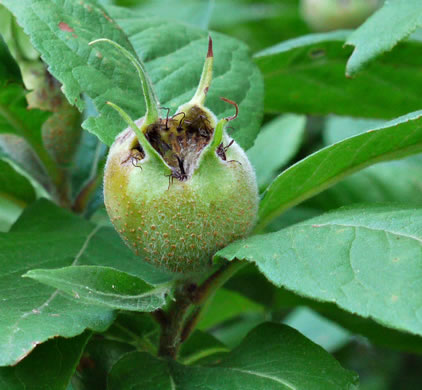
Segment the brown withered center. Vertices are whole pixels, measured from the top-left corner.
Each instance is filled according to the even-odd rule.
[[[196,166],[196,162],[203,148],[210,142],[214,129],[205,112],[200,107],[192,107],[188,113],[181,112],[177,113],[171,117],[159,119],[156,123],[149,125],[145,134],[147,139],[150,143],[158,152],[172,169],[174,177],[183,180],[187,179],[191,174]],[[140,160],[144,157],[144,153],[139,143],[131,152],[132,156]]]

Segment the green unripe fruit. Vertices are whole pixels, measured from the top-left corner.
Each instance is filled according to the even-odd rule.
[[[104,174],[104,195],[106,208],[114,226],[128,246],[139,256],[158,267],[174,272],[185,274],[196,274],[208,271],[213,254],[231,242],[248,235],[254,227],[257,213],[258,197],[255,173],[244,151],[224,131],[225,124],[237,116],[237,104],[226,99],[222,99],[236,106],[236,115],[218,122],[214,114],[202,105],[211,81],[212,51],[211,40],[209,51],[197,93],[191,101],[181,106],[172,117],[159,118],[157,103],[150,84],[142,68],[142,64],[138,63],[147,103],[147,113],[144,117],[134,122],[118,107],[110,103],[131,126],[118,135],[110,150]]]
[[[301,0],[301,10],[303,17],[312,29],[316,31],[328,31],[342,29],[355,28],[361,24],[382,4],[382,0]]]

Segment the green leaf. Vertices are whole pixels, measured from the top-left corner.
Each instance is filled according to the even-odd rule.
[[[256,172],[259,187],[262,191],[277,174],[279,169],[289,162],[295,155],[300,147],[304,136],[306,121],[306,117],[290,114],[275,118],[262,128],[257,138],[253,147],[249,149],[247,154]]]
[[[170,293],[169,286],[163,286],[155,287],[139,278],[112,268],[97,266],[73,266],[64,268],[48,270],[42,269],[32,270],[23,275],[64,292],[83,302],[115,309],[132,311],[151,312],[165,305],[166,303],[166,296]]]
[[[422,156],[417,155],[396,161],[381,163],[375,165],[367,168],[360,172],[356,173],[311,199],[305,204],[327,211],[343,206],[359,203],[375,203],[400,202],[415,206],[422,206]]]
[[[62,83],[64,92],[70,102],[81,109],[85,106],[80,96],[83,92],[93,101],[100,115],[86,120],[82,125],[110,146],[116,135],[126,127],[122,119],[105,103],[110,100],[124,109],[134,119],[141,117],[145,111],[141,89],[134,68],[110,45],[87,46],[90,41],[100,38],[108,38],[133,51],[124,32],[105,12],[102,7],[93,2],[53,2],[46,0],[3,0],[4,4],[12,11],[49,67],[50,72]],[[190,99],[199,80],[207,46],[208,34],[204,31],[173,22],[169,24],[158,19],[142,17],[131,11],[115,8],[119,23],[130,38],[138,54],[145,63],[163,105],[174,111],[181,103]],[[260,72],[250,60],[246,46],[236,40],[214,33],[215,63],[214,82],[209,94],[208,104],[220,117],[232,112],[232,107],[217,99],[222,94],[238,103],[241,111],[237,123],[240,129],[234,134],[242,146],[251,146],[258,130],[262,114],[262,82]]]
[[[150,283],[158,283],[170,280],[169,276],[155,269],[134,255],[124,244],[113,229],[97,226],[42,199],[26,209],[9,233],[0,234],[0,295],[2,299],[0,313],[0,365],[10,365],[26,356],[36,345],[56,336],[72,337],[81,333],[87,328],[97,331],[104,331],[114,319],[114,312],[108,308],[85,304],[62,294],[57,290],[21,276],[31,269],[38,268],[56,268],[79,265],[99,265],[112,267],[139,277]]]
[[[219,325],[219,326],[212,330],[212,335],[227,346],[232,349],[238,346],[250,331],[263,323],[268,320],[267,316],[260,313],[249,313],[230,320]]]
[[[182,21],[186,24],[201,28],[207,31],[211,15],[214,13],[215,3],[211,0],[181,0],[176,3],[171,0],[155,0],[153,1],[148,1],[142,2],[136,6],[135,11],[144,14],[162,18],[172,22],[175,20]],[[123,5],[122,2],[116,1],[115,5]],[[167,12],[163,15],[163,8]]]
[[[418,0],[396,0],[394,1],[386,1],[383,7],[371,17],[366,22],[350,35],[346,43],[355,47],[354,51],[347,64],[347,74],[352,75],[361,70],[363,66],[373,59],[381,54],[391,50],[402,40],[406,38],[419,27],[422,27],[422,3]]]
[[[51,180],[48,176],[44,167],[40,160],[34,152],[33,148],[28,143],[25,139],[14,134],[0,134],[0,154],[3,152],[7,158],[13,161],[13,165],[21,171],[29,179],[36,190],[38,196],[48,197],[47,191],[53,193]]]
[[[401,202],[414,205],[422,205],[421,189],[422,185],[422,178],[420,174],[422,167],[422,156],[416,155],[401,160],[377,164],[354,174],[313,198],[306,204],[324,210],[329,210],[355,203],[392,202]],[[351,136],[358,134],[382,124],[380,121],[333,116],[328,119],[324,134],[324,140],[326,144],[334,143]]]
[[[338,325],[306,307],[298,307],[290,313],[283,321],[283,323],[297,330],[306,337],[322,347],[329,352],[333,353],[338,350],[351,341],[351,334]]]
[[[202,364],[206,361],[213,360],[230,351],[228,347],[222,343],[220,341],[210,334],[199,330],[196,330],[189,338],[189,339],[182,344],[180,351],[179,357],[184,364],[188,365],[201,363]]]
[[[214,3],[213,14],[210,23],[211,28],[242,40],[248,43],[254,53],[257,51],[275,44],[281,41],[309,33],[309,29],[300,14],[299,0],[267,1],[241,1],[221,0]]]
[[[320,315],[338,324],[343,328],[355,334],[359,334],[369,339],[373,344],[382,346],[391,349],[421,354],[422,352],[422,337],[384,327],[373,321],[345,311],[341,309],[336,305],[331,303],[323,303],[297,295],[283,288],[278,288],[268,281],[262,273],[257,270],[253,263],[242,269],[227,282],[224,287],[243,294],[256,302],[266,306],[273,314],[272,318],[275,320],[281,315],[280,319],[284,319],[287,310],[290,310],[300,306],[309,308]],[[304,320],[301,326],[296,328],[302,333],[317,343],[318,340],[312,339],[311,326],[305,321],[307,316],[300,315],[299,319],[303,318]],[[221,339],[219,330],[212,333]],[[290,326],[297,327],[294,323]]]
[[[405,332],[401,332],[393,329],[382,326],[372,320],[363,318],[357,315],[351,314],[343,310],[340,310],[337,306],[324,304],[316,302],[311,307],[323,316],[330,320],[335,322],[351,332],[362,335],[370,340],[372,344],[391,350],[413,353],[422,355],[422,337]]]
[[[81,191],[83,187],[91,181],[98,175],[100,163],[105,159],[106,149],[105,145],[101,143],[97,137],[88,132],[83,132],[75,157],[72,168],[72,182],[75,196]]]
[[[217,253],[217,258],[242,259],[255,263],[268,279],[277,286],[282,286],[300,295],[320,301],[334,303],[345,310],[376,321],[386,326],[415,334],[422,335],[422,319],[421,310],[422,298],[419,293],[421,286],[421,272],[420,267],[422,232],[422,210],[403,206],[355,206],[321,216],[277,232],[252,237],[232,244]]]
[[[33,187],[27,178],[22,175],[17,169],[19,168],[13,165],[11,161],[4,157],[0,150],[0,195],[15,202],[18,205],[23,206],[35,200],[35,192]]]
[[[374,163],[402,158],[422,151],[422,110],[396,119],[379,128],[375,129],[345,140],[323,149],[307,157],[291,167],[278,176],[267,189],[261,202],[259,214],[260,220],[258,229],[260,229],[284,211],[331,186],[345,177]]]
[[[75,370],[90,335],[89,333],[85,333],[77,337],[69,339],[59,338],[50,341],[36,348],[30,355],[17,365],[13,367],[4,367],[0,368],[0,389],[11,390],[65,390]]]
[[[326,146],[339,142],[347,138],[355,136],[371,129],[376,128],[383,126],[386,122],[381,120],[373,119],[355,118],[330,115],[327,119],[325,127],[323,133],[323,141]]]
[[[28,37],[18,25],[12,14],[2,5],[0,5],[0,34],[11,52],[16,61],[22,65],[39,59],[39,55],[31,45]]]
[[[250,313],[255,313],[264,314],[264,307],[235,292],[224,289],[219,289],[214,296],[206,309],[197,327],[202,330],[212,328],[218,324],[240,315],[244,315]]]
[[[138,351],[144,351],[156,355],[159,343],[160,331],[160,326],[149,313],[130,312],[126,311],[124,312],[119,312],[118,316],[109,329],[104,333],[104,337],[108,339],[117,341],[131,346]]]
[[[23,210],[24,206],[21,204],[17,204],[15,200],[12,200],[4,196],[0,196],[0,232],[7,232],[13,224],[17,219]]]
[[[405,41],[395,50],[379,58],[362,71],[356,79],[351,80],[345,77],[346,62],[352,51],[350,47],[344,48],[344,44],[351,31],[336,31],[334,32],[309,35],[290,40],[264,50],[255,55],[255,61],[263,73],[265,88],[265,111],[274,113],[287,112],[314,114],[332,114],[361,117],[369,117],[390,119],[420,109],[419,92],[422,86],[422,76],[419,70],[418,54],[421,50],[421,42],[413,40]]]
[[[103,335],[94,335],[90,340],[83,353],[79,367],[72,380],[75,390],[105,390],[107,386],[106,384],[107,376],[110,371],[112,366],[125,354],[136,350],[133,346],[123,343],[105,338]]]
[[[14,75],[8,75],[3,79],[0,72],[0,134],[8,133],[17,135],[26,139],[44,162],[47,162],[46,152],[43,147],[43,143],[41,135],[41,126],[50,114],[36,109],[30,110],[27,109],[27,103],[25,97],[25,91],[20,81],[16,80]]]
[[[1,58],[0,66],[0,84],[3,88],[5,86],[10,82],[20,82],[21,78],[19,68],[10,53],[4,41],[0,38],[0,60]],[[3,8],[0,4],[0,19],[2,16]]]
[[[217,364],[196,366],[183,366],[179,364],[158,359],[144,353],[130,353],[125,356],[113,367],[109,379],[109,390],[141,389],[146,390],[188,390],[192,389],[201,390],[222,390],[291,389],[304,390],[357,389],[357,375],[342,368],[337,361],[321,348],[310,341],[296,331],[284,325],[266,323],[253,330],[243,341],[241,345],[225,356]],[[139,375],[140,370],[148,372],[148,376]]]

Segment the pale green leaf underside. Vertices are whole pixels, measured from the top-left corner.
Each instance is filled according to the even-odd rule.
[[[384,126],[347,139],[327,147],[307,157],[280,174],[268,187],[261,202],[259,211],[260,221],[259,228],[263,227],[274,218],[293,206],[331,186],[345,177],[374,163],[402,158],[422,151],[422,110],[386,123]]]
[[[322,301],[335,303],[344,310],[371,318],[384,325],[422,336],[422,270],[420,265],[422,257],[422,210],[403,206],[357,206],[326,214],[277,232],[253,237],[232,244],[220,251],[216,256],[230,260],[237,258],[254,262],[269,280],[278,286],[282,286],[300,295]]]
[[[286,41],[257,53],[254,58],[264,76],[265,92],[265,111],[270,112],[288,112],[312,114],[331,114],[390,119],[421,108],[419,92],[422,87],[422,75],[419,70],[420,66],[419,56],[422,46],[421,42],[415,40],[403,42],[394,50],[379,58],[359,73],[355,79],[346,78],[345,71],[347,61],[352,51],[351,47],[343,47],[351,31],[334,31],[333,32],[309,35]]]
[[[347,64],[347,74],[352,75],[360,71],[366,63],[383,53],[391,50],[402,40],[407,37],[419,27],[422,26],[422,2],[419,0],[396,0],[385,2],[384,6],[355,31],[351,34],[346,43],[355,47],[354,51]]]
[[[126,247],[113,229],[96,226],[81,218],[73,215],[42,199],[26,209],[9,233],[0,234],[0,266],[2,270],[0,277],[0,295],[2,299],[0,309],[0,365],[10,365],[21,359],[33,349],[36,345],[56,336],[72,337],[81,333],[87,328],[102,332],[110,325],[114,318],[113,310],[109,308],[85,304],[65,295],[60,294],[58,290],[20,276],[32,269],[41,268],[59,268],[74,265],[99,265],[112,267],[139,277],[150,283],[161,283],[169,280],[168,276],[150,266],[137,257]]]
[[[197,366],[185,366],[175,363],[168,363],[145,353],[131,353],[122,358],[112,369],[109,380],[109,390],[127,390],[132,389],[155,390],[255,390],[259,389],[274,390],[336,390],[341,389],[348,390],[357,389],[357,375],[342,368],[335,359],[320,347],[310,341],[293,329],[283,325],[267,323],[256,328],[242,341],[241,345],[221,359],[220,363],[210,366],[205,365]],[[140,370],[148,372],[148,376],[139,375]]]
[[[168,287],[155,287],[132,275],[112,268],[99,266],[73,266],[59,269],[54,269],[48,270],[44,269],[32,270],[23,275],[47,285],[58,289],[69,294],[74,298],[82,302],[106,307],[114,309],[134,311],[149,312],[153,311],[163,306],[166,302],[166,296],[169,292]]]

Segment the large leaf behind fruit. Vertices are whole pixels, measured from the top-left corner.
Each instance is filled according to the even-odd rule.
[[[58,268],[73,265],[99,265],[113,267],[139,277],[151,283],[157,283],[168,280],[168,276],[156,270],[134,255],[124,244],[113,229],[97,226],[81,218],[71,214],[46,201],[42,200],[29,207],[8,233],[0,234],[0,295],[2,299],[0,309],[0,365],[9,365],[21,359],[38,344],[58,335],[70,337],[80,334],[87,328],[101,331],[111,324],[114,317],[112,309],[86,304],[66,295],[61,295],[58,290],[41,284],[30,279],[20,277],[33,268]]]
[[[368,166],[378,162],[402,158],[422,151],[422,110],[396,119],[378,128],[347,139],[327,147],[309,156],[291,167],[279,175],[267,188],[260,206],[260,227],[264,226],[272,219],[291,207],[327,188],[349,175]]]
[[[422,286],[422,210],[405,206],[357,206],[349,209],[344,209],[309,220],[277,232],[252,237],[232,244],[218,252],[218,256],[229,259],[244,259],[256,263],[258,267],[271,282],[278,286],[282,286],[300,295],[322,301],[335,303],[347,311],[371,318],[387,326],[422,336],[422,297],[420,293]]]
[[[411,40],[402,43],[393,51],[379,58],[358,74],[354,79],[346,78],[345,71],[347,61],[352,51],[351,47],[344,48],[344,44],[350,34],[350,30],[308,35],[286,41],[257,53],[254,58],[264,76],[265,88],[265,111],[270,112],[289,112],[321,114],[334,114],[362,117],[370,117],[390,119],[421,108],[419,93],[422,86],[421,61],[419,56],[422,46],[421,41]],[[367,41],[371,43],[372,37],[366,37]],[[386,28],[377,37],[385,34]]]
[[[278,390],[294,389],[299,390],[331,390],[343,389],[351,390],[357,388],[357,375],[342,368],[336,360],[320,347],[310,341],[293,329],[283,325],[266,323],[253,330],[243,341],[241,345],[225,356],[221,358],[217,364],[196,366],[183,366],[176,363],[168,363],[145,353],[130,353],[123,357],[112,369],[109,380],[109,390],[127,390],[132,389],[159,390],[255,390],[259,389]],[[147,372],[149,375],[140,375],[140,372]]]
[[[91,41],[100,38],[108,38],[133,51],[126,34],[128,35],[138,54],[145,62],[162,104],[174,110],[183,102],[190,99],[198,83],[207,50],[208,34],[201,30],[174,22],[168,23],[114,7],[114,12],[123,29],[111,19],[102,7],[91,1],[78,2],[42,0],[2,0],[3,4],[11,10],[29,35],[34,46],[42,55],[43,60],[49,65],[50,72],[63,83],[63,90],[69,101],[80,109],[85,106],[80,94],[85,93],[94,103],[100,115],[84,121],[84,127],[97,135],[104,142],[110,146],[114,138],[125,126],[121,119],[106,102],[111,101],[121,106],[135,119],[144,115],[144,103],[139,80],[133,67],[114,47],[103,43],[93,47],[87,45]],[[237,140],[245,147],[251,146],[258,130],[262,112],[262,83],[260,73],[248,57],[248,49],[239,41],[213,33],[215,52],[215,65],[214,82],[209,93],[208,104],[219,117],[233,112],[233,107],[219,100],[220,95],[238,102],[241,113],[237,121]]]

